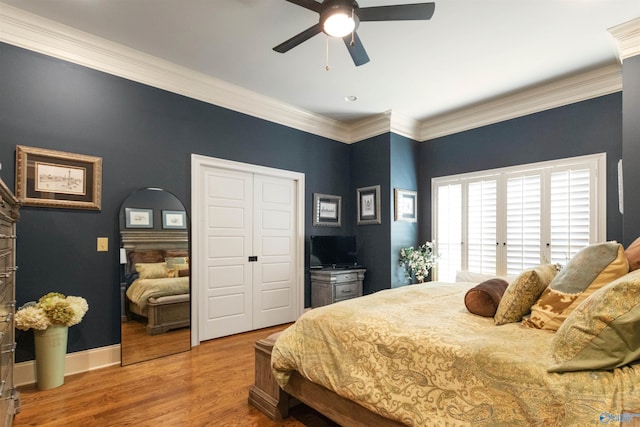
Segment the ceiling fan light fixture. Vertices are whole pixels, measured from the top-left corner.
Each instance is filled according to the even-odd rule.
[[[340,11],[329,16],[324,20],[323,27],[323,31],[330,36],[342,38],[353,32],[356,25],[351,13],[347,13]]]

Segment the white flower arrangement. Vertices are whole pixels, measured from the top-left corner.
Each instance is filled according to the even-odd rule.
[[[53,325],[73,326],[80,323],[88,309],[88,303],[84,298],[75,296],[66,296],[60,293],[51,292],[40,298],[38,302],[30,302],[19,308],[15,314],[15,318],[16,328],[23,330],[33,329],[44,330]]]
[[[400,251],[400,257],[399,261],[400,265],[405,267],[405,277],[410,280],[414,274],[416,279],[420,284],[426,279],[438,256],[433,252],[434,242],[427,241],[427,242],[415,248],[414,247],[402,248]]]

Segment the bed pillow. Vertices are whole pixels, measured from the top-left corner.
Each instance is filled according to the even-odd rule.
[[[147,250],[145,251],[130,251],[128,254],[129,261],[131,265],[135,265],[138,263],[156,263],[164,261],[165,256],[163,250]]]
[[[165,262],[159,263],[140,263],[136,264],[136,270],[138,273],[140,279],[151,279],[164,278],[168,277],[167,270],[167,266]]]
[[[499,278],[493,278],[483,282],[470,289],[465,295],[464,299],[465,305],[470,312],[485,317],[493,317],[500,301],[508,285],[506,280]]]
[[[628,261],[629,265],[629,271],[633,271],[640,268],[640,237],[633,242],[629,246],[625,251],[625,255]]]
[[[622,277],[598,290],[577,307],[567,318],[557,331],[552,342],[552,356],[555,363],[548,372],[557,372],[616,368],[640,359],[640,334],[636,331],[640,330],[640,268]]]
[[[604,243],[594,244],[579,251],[555,277],[536,303],[532,306],[530,318],[524,320],[522,324],[528,327],[555,331],[575,308],[588,297],[603,286],[627,274],[629,270],[628,262],[621,244],[613,241]]]
[[[549,285],[559,270],[559,265],[555,264],[546,264],[523,271],[516,279],[511,282],[505,291],[496,311],[494,318],[496,326],[521,321],[524,315],[530,313],[532,305],[536,302],[542,293]]]
[[[168,257],[164,259],[166,263],[168,268],[173,268],[177,265],[185,265],[188,269],[188,257]]]

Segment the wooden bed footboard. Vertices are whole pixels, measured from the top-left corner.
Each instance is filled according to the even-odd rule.
[[[340,425],[366,425],[380,427],[399,427],[405,425],[383,417],[366,409],[359,404],[342,397],[322,386],[314,383],[301,376],[298,372],[294,372],[284,390],[276,382],[271,370],[271,353],[275,342],[280,333],[276,333],[265,339],[259,340],[254,344],[255,352],[255,383],[249,389],[249,403],[257,408],[271,419],[276,421],[288,417],[290,408],[301,402],[314,409]]]

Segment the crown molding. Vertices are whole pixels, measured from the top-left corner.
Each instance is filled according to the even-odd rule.
[[[346,123],[307,111],[229,83],[86,33],[7,5],[0,2],[0,41],[140,83],[155,87],[275,123],[348,144],[388,132],[392,132],[421,142],[466,130],[616,92],[621,90],[620,67],[608,66],[520,92],[421,121],[390,111],[350,123]],[[625,54],[631,56],[633,52],[640,52],[640,18],[609,30],[623,41]]]
[[[349,141],[349,127],[341,122],[309,112],[212,77],[103,39],[7,5],[0,3],[0,41],[117,76],[182,95],[317,135],[344,142]]]
[[[545,84],[460,110],[448,113],[422,122],[419,141],[424,141],[519,117],[621,91],[622,87],[621,66],[617,64],[613,64]]]
[[[634,56],[640,55],[640,17],[611,28],[607,31],[617,40],[619,47],[621,60]]]

